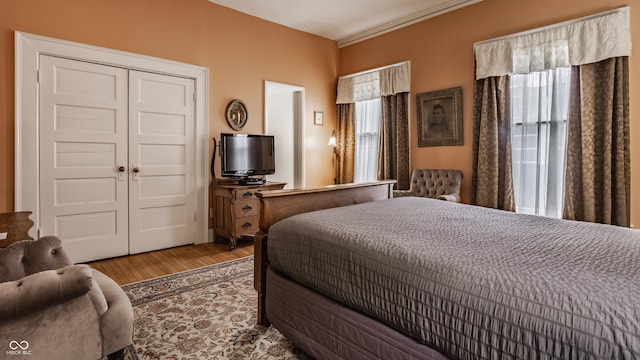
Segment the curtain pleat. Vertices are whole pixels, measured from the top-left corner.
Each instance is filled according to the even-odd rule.
[[[629,74],[628,57],[617,57],[590,64],[578,66],[572,69],[572,78],[568,127],[567,152],[567,163],[565,183],[564,218],[630,227],[630,165],[629,134]]]
[[[393,179],[397,180],[396,189],[405,190],[409,189],[410,177],[409,148],[408,109],[409,93],[399,93],[399,94],[382,97],[382,122],[380,140],[380,152],[378,166],[378,179]]]
[[[513,191],[511,148],[509,89],[509,76],[491,77],[476,81],[474,92],[474,106],[473,115],[474,127],[473,150],[472,199],[472,204],[511,211],[515,211],[515,205]]]
[[[337,119],[336,123],[337,129],[336,139],[337,145],[336,167],[337,175],[336,173],[337,184],[354,183],[354,166],[355,144],[355,103],[337,104]]]

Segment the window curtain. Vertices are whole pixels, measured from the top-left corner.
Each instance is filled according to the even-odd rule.
[[[572,69],[571,90],[568,128],[567,165],[564,214],[564,218],[624,226],[630,227],[630,176],[629,123],[629,69],[627,57],[618,57],[591,64],[577,66]]]
[[[510,80],[508,76],[502,76],[475,80],[473,118],[474,123],[473,144],[472,204],[515,212],[515,206],[513,188],[511,150],[511,128],[509,94]]]
[[[338,155],[338,183],[354,182],[355,151],[355,103],[360,102],[394,96],[403,93],[408,93],[410,88],[410,74],[409,61],[398,64],[346,76],[339,78],[337,88],[338,120],[337,135]],[[398,158],[403,158],[407,165],[406,178],[408,184],[409,148],[395,135],[385,140],[380,137],[379,142],[378,156],[389,153],[393,155],[393,164],[390,157],[385,161],[378,159],[378,179],[395,179],[402,182],[397,176],[404,176],[402,172],[382,171],[380,165],[384,167],[398,167]],[[389,116],[385,116],[384,103],[381,117],[382,121],[380,134],[388,133],[387,129],[390,125],[394,129],[398,127],[397,123],[405,120],[406,124],[402,126],[408,129],[408,115],[404,119],[400,118],[395,114],[408,113],[408,100],[399,104],[406,107],[405,111],[395,110],[389,112]]]
[[[405,190],[409,189],[410,185],[410,173],[408,112],[409,92],[405,92],[394,95],[382,96],[382,128],[380,136],[380,155],[378,161],[378,179],[397,179],[396,189]]]
[[[355,156],[354,181],[358,183],[376,181],[378,178],[378,165],[379,143],[381,122],[381,102],[379,97],[372,100],[360,101],[355,104],[356,133]]]
[[[527,74],[512,75],[510,89],[511,103],[513,172],[516,212],[525,213],[557,218],[561,218],[562,214],[565,162],[566,136],[569,96],[570,68],[560,68]]]
[[[505,76],[594,63],[611,58],[631,56],[631,39],[629,23],[629,6],[615,10],[534,30],[474,44],[474,53],[476,65],[476,87],[474,93],[474,171],[472,183],[473,191],[472,199],[475,204],[513,210],[513,181],[510,168],[511,146],[505,146],[510,132],[508,117],[510,103],[503,98],[505,90],[503,80]],[[581,141],[572,127],[577,126],[570,116],[569,125],[568,151],[577,152],[574,141]],[[565,208],[567,204],[567,197],[582,190],[573,188],[579,180],[567,177],[565,183]],[[582,212],[582,206],[589,206],[578,198],[570,205],[573,209],[563,215],[568,218]],[[604,150],[599,147],[583,147],[583,158],[602,156],[592,152]],[[601,98],[586,94],[581,98],[587,107],[593,98],[595,107],[600,107]],[[609,166],[617,169],[628,165],[617,163]],[[589,172],[589,165],[585,165],[581,172]],[[571,105],[578,100],[570,100]],[[575,178],[577,170],[572,170]],[[615,138],[622,140],[624,135]]]
[[[338,184],[350,183],[354,182],[355,129],[355,122],[354,118],[355,110],[355,103],[337,104],[336,139],[336,159],[337,163],[336,168],[336,180]]]
[[[474,54],[476,62],[476,79],[513,74],[525,74],[533,72],[598,62],[610,58],[631,55],[631,37],[629,23],[629,8],[625,7],[612,11],[554,25],[547,27],[474,44]]]

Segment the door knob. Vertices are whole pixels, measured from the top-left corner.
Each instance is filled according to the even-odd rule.
[[[118,164],[117,167],[118,173],[117,175],[118,181],[124,181],[126,180],[126,176],[125,174],[126,170],[126,166],[123,164]]]
[[[140,172],[140,168],[136,166],[136,167],[133,168],[133,172],[135,173],[139,173]]]

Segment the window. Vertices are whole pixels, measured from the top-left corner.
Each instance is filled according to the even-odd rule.
[[[381,98],[377,98],[369,100],[355,102],[355,149],[354,180],[356,183],[361,182],[377,181],[380,131],[381,117]]]
[[[562,213],[565,165],[570,73],[570,67],[511,76],[511,99],[512,139],[512,159],[516,212],[539,215],[561,219]]]

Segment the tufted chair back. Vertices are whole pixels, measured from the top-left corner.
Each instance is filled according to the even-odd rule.
[[[394,191],[394,197],[411,196],[434,198],[451,201],[459,202],[460,187],[463,175],[460,170],[424,169],[415,169],[412,174],[409,191]]]
[[[46,270],[54,269],[58,269],[72,264],[64,250],[60,239],[54,236],[45,236],[37,241],[29,240],[24,240],[16,242],[3,249],[0,249],[0,282],[14,281],[22,278],[26,276]]]
[[[123,359],[125,348],[133,343],[133,312],[130,300],[119,285],[102,273],[84,264],[73,265],[63,249],[61,240],[54,236],[46,236],[39,239],[17,241],[0,250],[0,344],[8,344],[13,341],[24,343],[36,358],[45,358],[53,360],[80,359]]]

